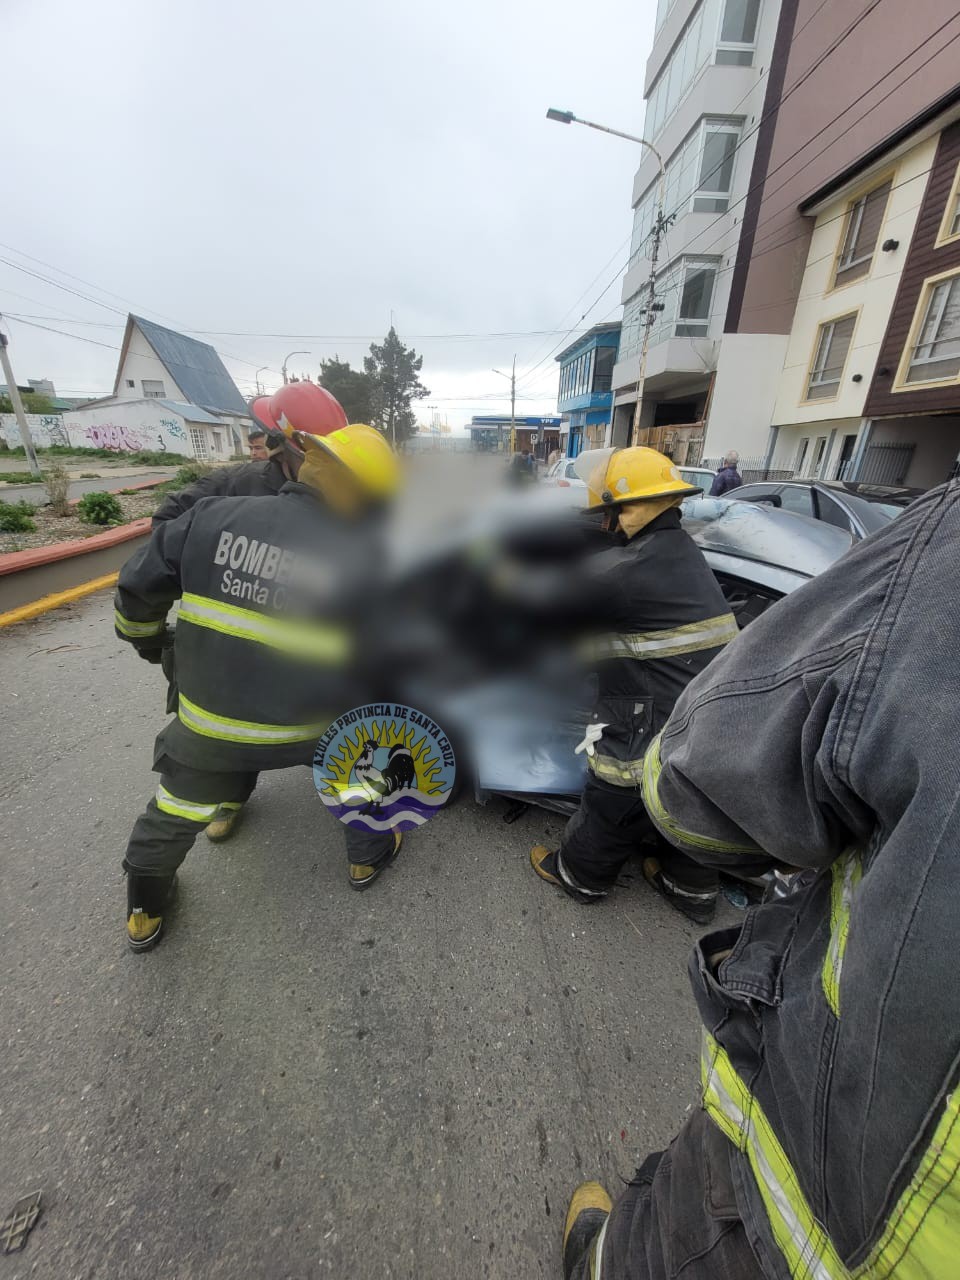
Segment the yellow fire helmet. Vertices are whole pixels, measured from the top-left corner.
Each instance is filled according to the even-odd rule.
[[[666,456],[651,448],[638,446],[627,448],[611,448],[583,451],[574,462],[575,469],[588,488],[587,512],[595,512],[624,504],[666,497],[674,494],[681,496],[702,492],[699,488],[685,482],[673,462]]]
[[[400,469],[398,457],[381,432],[367,424],[349,424],[315,439],[316,444],[335,458],[352,473],[362,488],[373,497],[384,500],[395,494],[400,484]]]

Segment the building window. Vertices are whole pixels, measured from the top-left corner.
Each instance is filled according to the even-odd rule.
[[[761,0],[725,0],[721,22],[718,45],[715,60],[718,65],[752,66]]]
[[[805,399],[810,400],[835,398],[839,393],[841,380],[855,327],[856,317],[856,313],[820,325],[815,357],[809,374]]]
[[[916,318],[913,331],[916,335],[908,349],[908,364],[902,381],[908,384],[955,381],[960,377],[960,273],[948,278],[928,283],[923,292],[918,313],[921,317],[918,326]]]
[[[622,359],[634,353],[639,348],[641,328],[646,308],[647,289],[645,288],[626,301],[623,315],[619,356]]]
[[[126,384],[127,388],[134,389],[135,387],[135,381],[132,379],[127,379]]]
[[[960,237],[960,165],[958,165],[949,197],[945,208],[944,215],[937,239],[937,245],[944,244]]]
[[[892,179],[888,179],[882,185],[863,195],[849,206],[844,222],[834,280],[834,288],[861,278],[869,273],[882,226],[888,198],[892,187]]]
[[[596,351],[592,389],[596,393],[610,392],[612,385],[612,372],[618,350],[614,347],[599,347]]]
[[[708,331],[718,259],[691,258],[678,258],[656,281],[656,301],[663,303],[663,311],[656,313],[650,339],[654,344],[675,337],[705,337]]]
[[[144,398],[164,398],[165,394],[164,383],[159,380],[145,380],[141,382]]]
[[[706,3],[702,0],[694,10],[659,74],[648,98],[644,132],[646,137],[654,138],[659,134],[700,71],[710,60],[713,41],[707,30],[705,18]]]
[[[742,126],[741,120],[724,118],[703,118],[670,158],[665,167],[664,206],[666,216],[677,217],[688,211],[712,213],[724,213],[728,206],[733,177],[734,162]],[[654,181],[636,206],[631,251],[631,263],[640,257],[655,218],[658,182]]]
[[[809,438],[802,438],[799,443],[797,456],[794,471],[795,475],[803,475],[803,470],[809,447]]]
[[[655,32],[659,31],[677,0],[658,0],[655,24]]]
[[[205,434],[202,429],[192,426],[189,429],[190,440],[193,451],[195,457],[201,459],[207,457]]]

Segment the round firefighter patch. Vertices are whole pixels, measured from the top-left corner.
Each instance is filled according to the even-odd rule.
[[[337,718],[319,740],[313,762],[314,782],[323,804],[343,823],[375,831],[409,831],[431,819],[446,803],[452,794],[456,769],[454,753],[448,736],[430,717],[414,708],[395,703],[358,707]]]

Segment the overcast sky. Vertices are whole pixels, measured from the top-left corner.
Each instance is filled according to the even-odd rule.
[[[284,354],[305,347],[289,368],[316,373],[321,357],[336,353],[355,364],[391,323],[425,356],[423,378],[433,394],[416,408],[425,421],[433,404],[458,426],[473,413],[509,409],[509,384],[489,371],[518,359],[519,410],[554,412],[557,369],[552,357],[537,365],[563,337],[530,332],[569,329],[624,265],[631,226],[630,191],[639,149],[587,129],[545,121],[550,104],[638,133],[643,121],[642,72],[652,39],[654,0],[609,0],[597,9],[578,0],[484,0],[468,7],[445,0],[345,0],[230,0],[3,0],[5,154],[0,256],[108,305],[100,307],[0,261],[0,311],[104,343],[103,347],[7,320],[17,380],[50,377],[61,394],[110,393],[127,309],[212,341],[247,396],[259,365],[267,387],[278,385]],[[618,280],[587,317],[586,324],[620,315]],[[529,336],[464,338],[430,336],[496,333]]]

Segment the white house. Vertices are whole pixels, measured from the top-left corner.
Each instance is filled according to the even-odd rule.
[[[142,428],[146,434],[158,434],[164,445],[137,445],[190,453],[199,458],[226,458],[244,449],[244,438],[251,421],[247,405],[215,349],[210,345],[130,313],[127,321],[112,395],[84,406],[78,413],[111,410],[111,421],[99,427],[90,419],[90,429],[99,430],[113,426],[120,430]],[[161,402],[168,420],[185,424],[187,448],[173,449],[161,421],[165,415],[152,412],[152,401]]]

